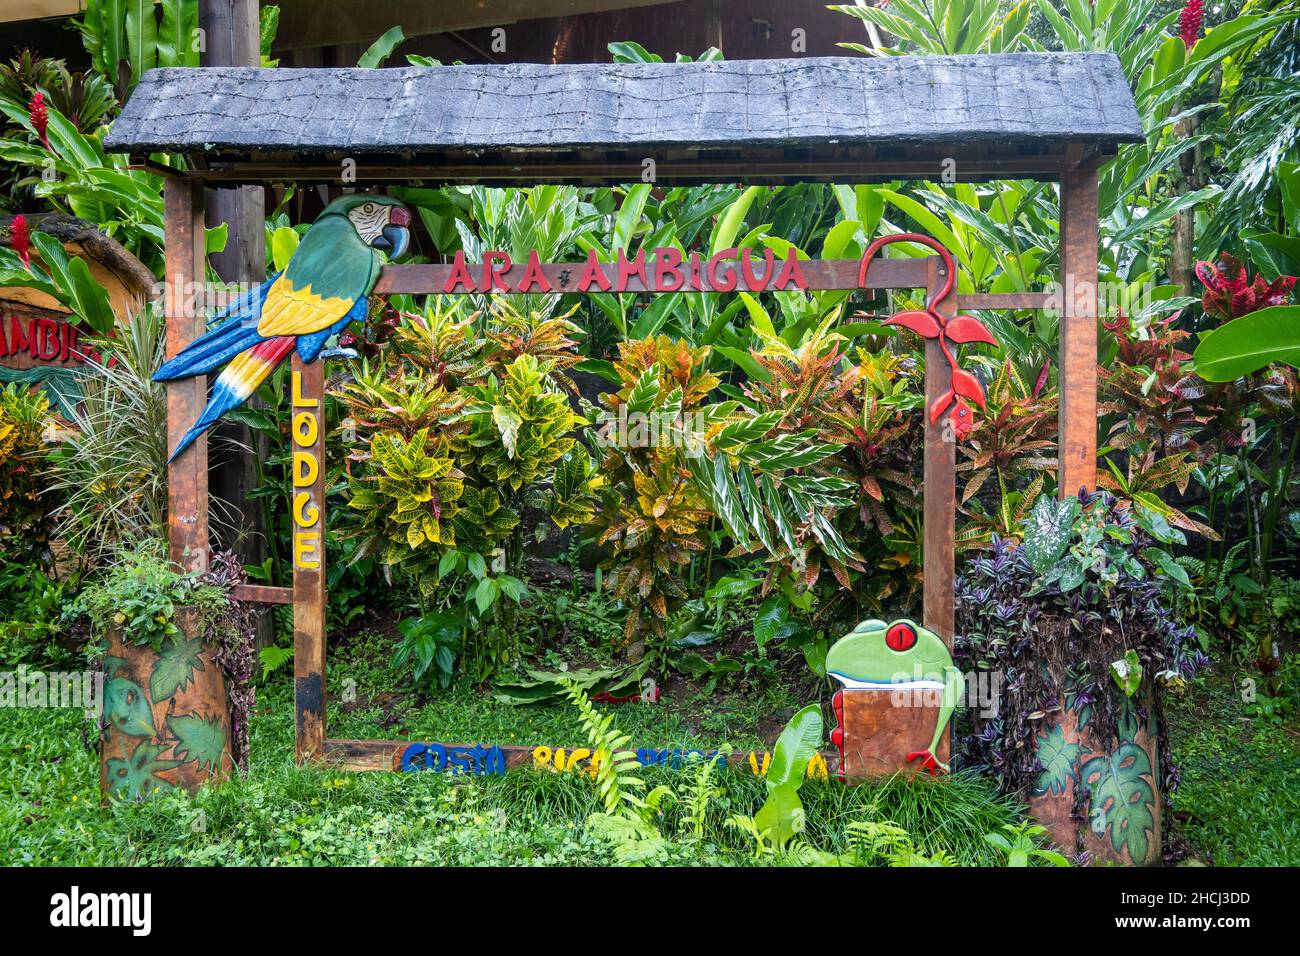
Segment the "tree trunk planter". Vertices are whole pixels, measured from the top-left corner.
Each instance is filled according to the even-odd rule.
[[[1039,761],[1044,768],[1026,796],[1031,814],[1047,827],[1055,841],[1067,852],[1087,852],[1094,864],[1157,865],[1161,862],[1161,797],[1159,787],[1158,747],[1152,695],[1149,689],[1126,703],[1120,719],[1120,735],[1109,748],[1100,745],[1089,728],[1090,706],[1068,698],[1041,720],[1036,739]]]
[[[225,778],[234,767],[230,743],[230,717],[224,676],[213,658],[216,647],[201,634],[200,616],[196,608],[178,608],[175,621],[180,633],[164,643],[161,652],[126,641],[120,628],[108,627],[108,648],[105,663],[103,734],[101,740],[101,788],[106,798],[140,800],[155,792],[181,786],[192,792],[208,780]]]

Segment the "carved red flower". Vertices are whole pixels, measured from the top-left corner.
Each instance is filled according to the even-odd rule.
[[[20,214],[13,218],[10,228],[10,246],[19,256],[25,268],[30,269],[30,229],[24,215]]]
[[[982,322],[972,316],[958,315],[949,320],[937,311],[934,304],[945,299],[952,290],[955,280],[955,265],[952,256],[944,246],[929,236],[907,233],[879,238],[868,247],[861,261],[858,286],[864,286],[869,264],[876,253],[887,244],[902,241],[916,242],[937,251],[945,263],[945,284],[928,302],[925,310],[905,310],[888,319],[882,324],[902,326],[928,339],[937,339],[951,369],[951,386],[932,403],[929,409],[930,424],[935,425],[946,415],[956,440],[963,440],[974,427],[973,403],[983,410],[986,405],[983,387],[976,377],[959,367],[951,345],[975,343],[997,344],[996,340]]]
[[[1268,307],[1286,304],[1298,278],[1291,276],[1279,276],[1270,283],[1258,273],[1251,282],[1243,264],[1227,252],[1221,253],[1216,263],[1201,261],[1197,263],[1195,271],[1198,278],[1206,288],[1201,304],[1206,313],[1225,321]]]

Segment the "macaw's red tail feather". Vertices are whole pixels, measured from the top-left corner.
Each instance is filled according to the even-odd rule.
[[[261,342],[235,357],[216,380],[208,403],[200,417],[179,442],[169,461],[175,458],[199,436],[214,424],[222,415],[246,401],[269,375],[292,350],[297,336],[279,336]]]

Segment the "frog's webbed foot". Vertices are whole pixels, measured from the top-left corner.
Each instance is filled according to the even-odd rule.
[[[941,771],[946,774],[950,772],[949,765],[939,762],[929,750],[924,750],[907,753],[907,760],[910,762],[922,757],[922,769],[928,770],[931,776],[936,776]]]

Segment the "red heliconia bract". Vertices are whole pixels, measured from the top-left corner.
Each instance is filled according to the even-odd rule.
[[[25,268],[30,269],[30,230],[24,215],[19,214],[12,220],[10,228],[10,246],[19,256]]]
[[[1188,50],[1193,48],[1199,37],[1203,21],[1203,0],[1187,0],[1179,19],[1180,36]]]
[[[961,398],[957,398],[953,403],[949,412],[949,421],[954,439],[958,441],[965,440],[974,427],[974,413],[969,404]]]
[[[29,117],[33,128],[39,137],[41,142],[46,149],[50,148],[47,134],[48,126],[48,112],[42,93],[38,91],[33,94],[28,107]]]

